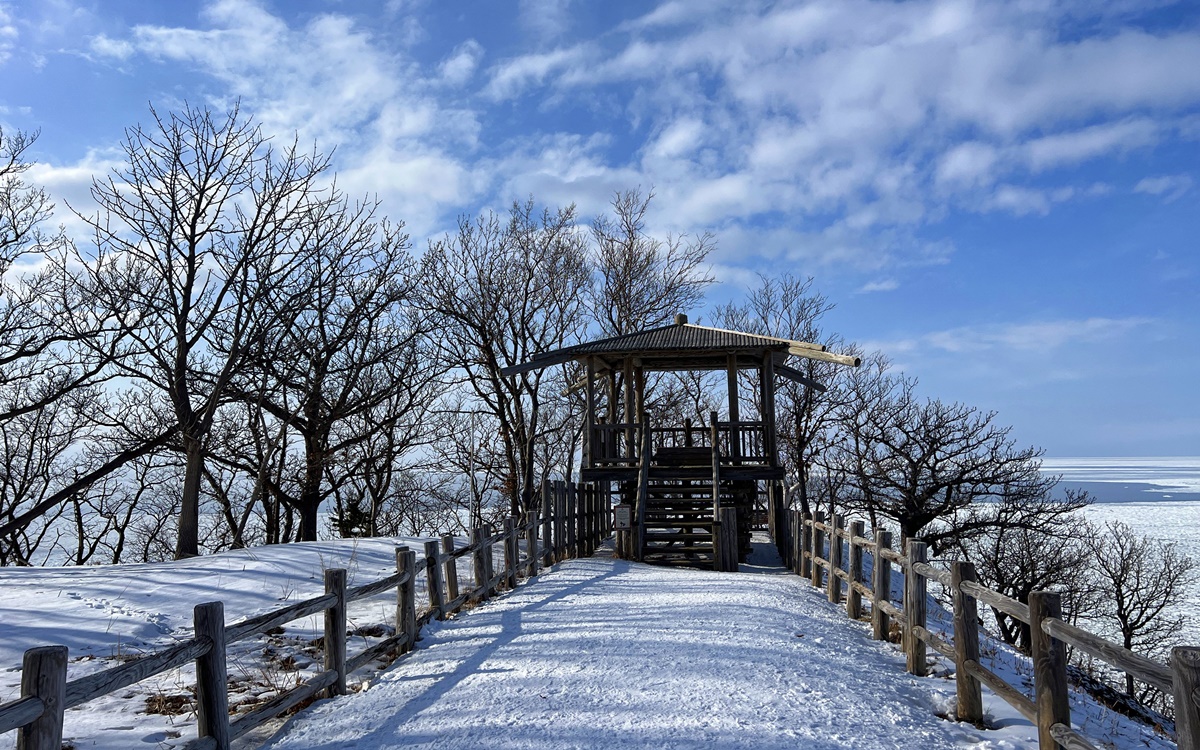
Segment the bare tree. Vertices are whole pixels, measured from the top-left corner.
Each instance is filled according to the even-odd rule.
[[[1042,450],[1035,447],[1019,448],[1010,436],[1011,427],[995,424],[995,414],[962,404],[922,399],[915,394],[915,380],[888,374],[886,362],[875,359],[847,376],[847,398],[839,410],[843,435],[833,448],[859,500],[874,521],[876,515],[895,520],[905,538],[920,536],[936,553],[958,540],[996,526],[1035,527],[1044,522],[1047,499],[1058,478],[1040,473]],[[1062,514],[1082,507],[1083,502],[1055,504],[1054,509]]]
[[[591,234],[595,244],[597,284],[588,287],[592,311],[603,335],[616,336],[665,325],[678,313],[685,312],[703,301],[706,288],[715,280],[704,264],[714,245],[713,236],[707,233],[695,237],[667,235],[663,240],[647,234],[645,221],[654,194],[631,190],[616,193],[612,201],[612,214],[599,215],[592,223]]]
[[[536,473],[537,441],[543,436],[542,409],[550,376],[542,369],[511,376],[501,374],[502,368],[524,362],[535,354],[557,348],[577,338],[584,327],[584,291],[591,281],[585,239],[576,227],[574,207],[538,213],[532,200],[514,204],[505,222],[493,214],[459,221],[458,232],[432,243],[423,260],[423,305],[434,315],[443,362],[463,375],[467,389],[493,424],[502,449],[505,492],[512,513],[519,514],[529,507],[537,485]]]
[[[115,362],[120,373],[169,403],[186,462],[178,521],[177,558],[199,552],[199,513],[207,437],[219,409],[230,398],[229,385],[276,326],[264,293],[304,264],[289,242],[304,206],[318,191],[317,179],[329,164],[326,156],[301,153],[294,145],[277,153],[255,124],[235,107],[222,115],[187,105],[181,112],[161,116],[152,109],[152,125],[129,128],[122,146],[126,163],[105,179],[93,181],[92,194],[102,210],[94,217],[84,217],[94,233],[95,257],[80,256],[79,284],[95,309],[120,323],[127,337]]]
[[[1175,542],[1161,542],[1136,534],[1130,526],[1118,521],[1110,521],[1101,529],[1095,529],[1090,538],[1093,576],[1100,594],[1097,620],[1114,628],[1124,648],[1154,656],[1161,655],[1169,649],[1172,636],[1179,632],[1186,619],[1175,609],[1185,601],[1197,580],[1196,561],[1180,552]],[[1128,696],[1135,696],[1134,677],[1126,673],[1125,686]]]
[[[821,470],[823,459],[837,425],[837,408],[844,397],[841,385],[846,368],[842,365],[799,357],[792,366],[809,380],[825,387],[824,391],[789,380],[782,380],[776,388],[776,425],[781,458],[794,489],[793,497],[803,512],[810,513],[814,492],[814,472],[828,478],[836,469],[832,467]],[[723,327],[763,335],[822,344],[832,351],[852,354],[853,347],[847,346],[839,336],[825,334],[821,326],[822,318],[835,307],[825,296],[812,290],[813,280],[785,274],[777,277],[761,275],[759,284],[742,304],[731,303],[718,309],[717,317]],[[761,415],[761,404],[753,403],[748,405]],[[757,394],[759,389],[749,388],[749,392]]]

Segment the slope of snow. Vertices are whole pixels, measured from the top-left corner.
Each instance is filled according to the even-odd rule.
[[[851,622],[808,583],[779,569],[776,560],[756,559],[738,575],[656,568],[601,557],[564,563],[508,595],[427,629],[417,651],[376,677],[369,668],[353,676],[351,684],[371,680],[365,692],[318,704],[297,716],[269,745],[275,750],[300,748],[507,747],[899,747],[1035,748],[1035,735],[1029,723],[985,689],[984,703],[994,729],[983,731],[936,718],[953,711],[952,665],[934,663],[934,678],[909,678],[897,646],[870,641],[868,624]],[[68,644],[72,679],[191,636],[191,609],[197,603],[222,599],[229,622],[319,594],[324,567],[346,567],[352,587],[392,573],[395,544],[420,548],[419,539],[368,539],[256,548],[175,563],[79,568],[0,570],[0,703],[18,697],[21,652],[36,645]],[[195,737],[195,719],[187,704],[195,674],[185,667],[67,712],[66,736],[76,748],[172,748]],[[319,670],[320,655],[310,642],[320,633],[319,617],[295,621],[283,632],[230,646],[231,701],[245,709]],[[1072,693],[1074,724],[1110,748],[1173,748],[1162,736]],[[984,663],[1014,684],[1028,686],[1032,679],[1027,660],[1001,645],[984,648]],[[351,629],[394,624],[394,594],[389,592],[351,606]],[[147,714],[147,700],[166,697],[185,703],[179,714]],[[947,630],[950,618],[931,599],[930,629]],[[351,636],[351,653],[374,641],[373,636]],[[459,579],[471,580],[467,559]]]
[[[267,747],[271,750],[380,750],[403,747],[450,748],[870,748],[921,747],[1023,748],[1036,746],[1022,739],[938,719],[940,696],[928,687],[934,681],[907,676],[894,645],[874,642],[796,576],[721,573],[653,567],[597,557],[567,562],[506,597],[436,628],[411,657],[381,676],[363,693],[315,705],[292,721]]]

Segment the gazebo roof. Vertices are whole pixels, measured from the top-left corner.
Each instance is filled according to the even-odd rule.
[[[593,355],[601,360],[601,369],[607,369],[607,360],[622,360],[628,357],[637,357],[646,370],[722,369],[726,367],[729,355],[745,355],[745,362],[739,361],[739,366],[755,366],[769,350],[778,365],[782,365],[788,355],[792,355],[858,367],[859,358],[828,353],[823,345],[703,326],[688,323],[686,316],[678,315],[674,324],[618,336],[601,339],[534,355],[528,362],[505,368],[500,372],[504,375],[513,375],[575,360],[582,361]]]

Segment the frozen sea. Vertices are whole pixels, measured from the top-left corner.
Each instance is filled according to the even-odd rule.
[[[1086,489],[1096,501],[1085,511],[1091,519],[1100,524],[1115,519],[1126,523],[1139,533],[1153,538],[1177,543],[1181,551],[1200,562],[1200,457],[1154,457],[1078,458],[1046,458],[1043,463],[1043,472],[1062,475],[1061,487]],[[1192,618],[1185,627],[1187,645],[1200,645],[1200,618]],[[1200,585],[1190,592],[1189,605],[1192,612],[1200,610]]]

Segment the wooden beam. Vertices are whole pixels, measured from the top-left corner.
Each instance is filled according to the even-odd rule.
[[[844,365],[852,367],[859,367],[861,364],[861,358],[856,356],[842,355],[835,354],[823,351],[819,351],[793,345],[788,348],[789,354],[804,358]]]
[[[500,375],[507,377],[572,361],[578,358],[579,354],[560,351],[556,353],[552,352],[544,356],[540,356],[523,363],[501,368]]]
[[[586,366],[586,372],[583,379],[586,387],[586,434],[584,442],[584,450],[583,463],[586,468],[590,468],[592,464],[595,439],[595,428],[596,406],[594,395],[595,367],[595,357],[588,356]]]
[[[820,383],[805,376],[799,371],[793,368],[783,365],[776,364],[774,369],[777,374],[788,379],[806,386],[820,392],[826,392],[828,388]]]
[[[740,412],[738,380],[737,354],[732,352],[727,355],[727,372],[728,408],[730,424],[730,455],[735,463],[740,461],[741,455],[740,430]]]

